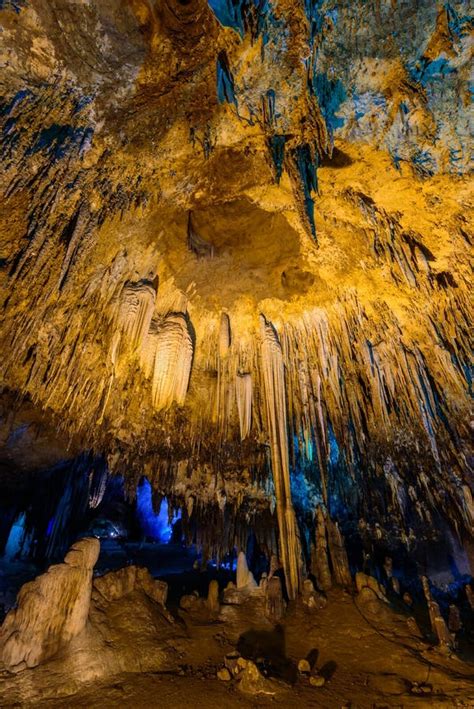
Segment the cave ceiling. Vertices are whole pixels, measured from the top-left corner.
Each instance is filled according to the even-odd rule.
[[[34,438],[40,438],[36,466],[45,465],[43,438],[49,430],[53,458],[88,450],[107,459],[109,473],[124,475],[132,490],[142,475],[191,514],[199,508],[243,510],[247,520],[276,508],[280,533],[286,540],[297,534],[295,516],[311,514],[322,501],[334,514],[375,519],[405,536],[415,525],[434,525],[438,515],[447,515],[458,534],[472,533],[474,511],[469,478],[470,318],[472,183],[469,179],[469,72],[472,55],[472,22],[465,3],[308,0],[161,0],[3,0],[0,5],[2,67],[1,84],[2,199],[0,209],[2,457],[20,467],[35,467]],[[26,460],[17,441],[28,434]],[[286,559],[287,581],[295,565]]]

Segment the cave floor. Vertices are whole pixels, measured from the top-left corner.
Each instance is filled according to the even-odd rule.
[[[310,613],[300,604],[290,608],[280,625],[272,625],[264,619],[259,599],[252,599],[242,606],[222,606],[219,620],[212,622],[198,614],[180,612],[175,627],[165,640],[172,660],[155,671],[117,672],[71,687],[60,659],[55,659],[41,667],[12,676],[2,672],[0,679],[0,706],[83,707],[155,707],[174,709],[191,703],[195,707],[256,707],[263,706],[380,709],[384,707],[416,708],[425,707],[474,707],[474,664],[454,656],[448,657],[428,644],[407,622],[407,616],[395,612],[380,602],[367,605],[347,592],[337,590],[330,592],[327,608]],[[223,666],[224,656],[236,648],[243,656],[256,660],[264,657],[277,690],[274,696],[248,695],[241,693],[235,680],[224,682],[216,679],[216,671]],[[323,687],[312,687],[306,678],[298,677],[297,661],[307,657],[327,681]],[[122,635],[116,647],[125,659],[135,651],[130,638]],[[129,617],[135,600],[120,611]]]

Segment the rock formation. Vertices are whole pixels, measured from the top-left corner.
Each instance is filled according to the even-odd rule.
[[[10,670],[17,671],[35,666],[53,656],[63,647],[84,630],[88,618],[92,584],[92,571],[98,557],[100,545],[97,539],[86,539],[76,542],[66,556],[63,564],[51,566],[47,572],[22,588],[17,600],[17,608],[9,612],[1,629],[0,644],[4,664]]]
[[[248,588],[252,589],[257,587],[255,580],[251,571],[249,570],[246,557],[244,552],[240,551],[238,556],[237,565],[236,579],[237,589],[240,590]]]

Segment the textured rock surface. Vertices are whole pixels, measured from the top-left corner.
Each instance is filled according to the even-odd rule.
[[[84,630],[88,618],[91,594],[92,578],[92,571],[99,555],[100,545],[98,540],[90,538],[76,542],[66,556],[63,564],[50,567],[47,572],[22,588],[17,600],[17,608],[9,612],[0,631],[0,644],[3,662],[9,670],[17,671],[29,667],[34,667],[53,656],[63,647]]]
[[[95,602],[99,605],[102,599],[108,602],[120,599],[136,590],[141,590],[155,602],[164,607],[166,604],[168,588],[166,583],[159,580],[153,579],[148,569],[134,566],[129,566],[115,572],[111,572],[94,580],[93,587],[93,597]]]
[[[51,697],[70,697],[88,683],[107,681],[123,672],[133,673],[175,670],[184,633],[165,608],[168,585],[152,578],[147,570],[131,566],[92,580],[92,567],[98,556],[98,539],[78,541],[66,556],[64,563],[50,568],[48,572],[22,588],[18,598],[18,609],[8,615],[2,628],[2,667],[14,672],[33,667],[34,676],[28,671],[18,672],[17,679],[8,679],[8,673],[3,673],[4,681],[0,689],[1,699],[18,690],[21,703],[37,702],[41,695]]]
[[[347,583],[347,564],[337,538],[338,522],[361,526],[363,536],[409,547],[413,539],[438,539],[446,529],[463,544],[472,536],[474,521],[470,464],[471,308],[469,303],[472,193],[468,175],[468,78],[472,21],[463,2],[356,2],[277,0],[268,3],[182,2],[38,0],[0,3],[3,56],[1,126],[0,288],[2,305],[0,383],[20,412],[23,401],[63,445],[104,456],[110,474],[123,474],[131,497],[143,475],[183,513],[183,530],[207,555],[221,556],[254,529],[260,543],[281,557],[289,597],[296,597],[311,555],[301,529],[314,540],[314,512],[319,506],[329,514],[328,541],[331,554],[341,551],[333,581]]]

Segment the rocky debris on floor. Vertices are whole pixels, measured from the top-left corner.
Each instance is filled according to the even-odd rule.
[[[273,696],[286,691],[289,689],[289,685],[279,680],[266,677],[262,674],[256,663],[249,659],[242,657],[236,650],[224,656],[224,666],[219,669],[216,674],[219,680],[227,682],[234,679],[237,684],[238,689],[245,694],[262,695]]]
[[[311,686],[317,687],[321,687],[325,685],[325,679],[323,676],[319,675],[311,675],[309,679],[309,682]]]
[[[236,650],[226,655],[224,660],[225,666],[232,675],[232,676],[236,676],[242,670],[245,665],[245,661]]]
[[[297,667],[300,678],[304,680],[309,682],[312,687],[320,687],[324,686],[326,682],[325,677],[320,674],[319,673],[315,665],[316,664],[311,665],[308,659],[304,658],[299,660]]]
[[[166,583],[162,581],[154,579],[147,568],[130,565],[116,571],[110,572],[100,577],[94,579],[92,594],[93,599],[98,607],[104,601],[108,603],[122,598],[126,595],[136,590],[143,590],[146,595],[161,606],[165,611],[168,591],[168,587]],[[170,622],[174,622],[173,616],[167,613],[167,616]]]
[[[86,538],[75,543],[66,556],[63,563],[51,566],[48,571],[22,587],[17,597],[17,607],[9,612],[0,631],[0,646],[3,662],[10,671],[19,671],[29,667],[34,667],[56,654],[60,648],[67,644],[85,628],[91,599],[92,571],[100,550],[100,542],[94,538]]]
[[[322,594],[317,592],[314,587],[312,580],[308,578],[304,580],[303,584],[302,597],[302,601],[305,606],[309,611],[320,610],[327,606],[327,598]]]
[[[182,596],[180,600],[180,608],[185,611],[191,614],[197,619],[204,621],[213,621],[217,620],[220,611],[219,592],[218,582],[212,579],[208,588],[207,598],[201,598],[197,591],[187,595]]]
[[[259,694],[274,696],[290,688],[281,682],[273,679],[268,679],[263,676],[254,662],[248,660],[239,677],[238,689],[242,692],[246,694],[261,695]]]
[[[298,663],[298,672],[302,675],[310,675],[311,671],[311,667],[309,661],[306,659],[301,659]]]
[[[433,693],[433,689],[432,685],[424,683],[418,683],[414,682],[410,689],[411,694],[418,695],[430,695]]]

